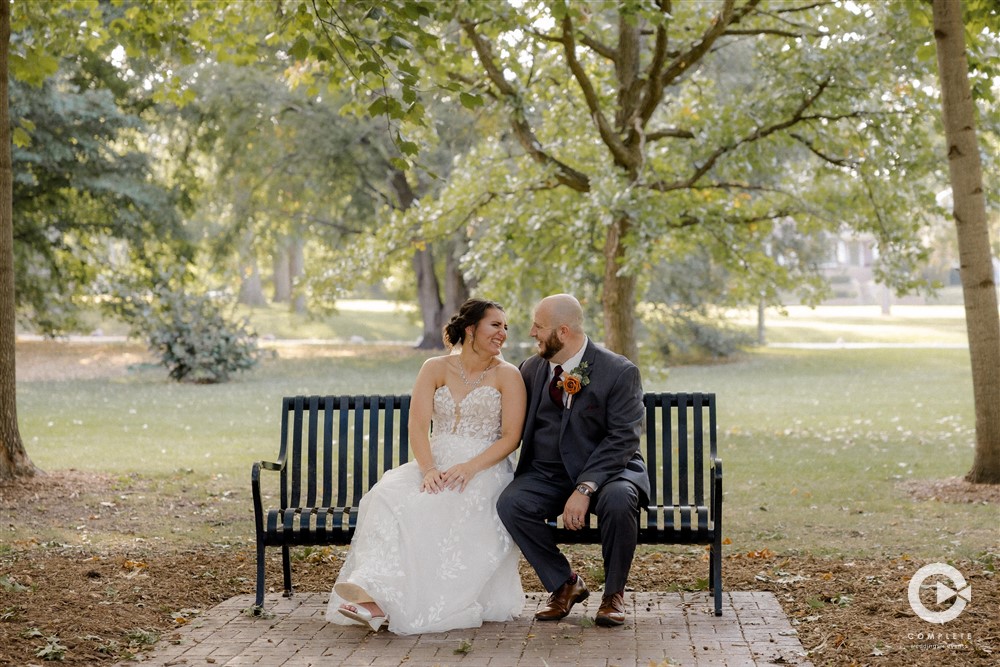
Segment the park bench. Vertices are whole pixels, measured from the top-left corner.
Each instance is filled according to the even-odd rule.
[[[292,595],[290,548],[300,546],[349,545],[355,531],[359,501],[385,471],[408,461],[410,455],[408,441],[409,395],[381,396],[299,396],[282,398],[280,450],[276,462],[254,462],[251,479],[256,529],[257,570],[255,610],[262,610],[265,587],[265,548],[282,548],[284,596]],[[709,587],[714,593],[715,616],[721,615],[722,466],[717,454],[715,394],[704,393],[648,393],[644,395],[646,425],[641,450],[649,470],[651,493],[648,506],[640,512],[639,544],[701,544],[709,546]],[[591,515],[590,526],[580,531],[565,530],[555,518],[551,522],[563,544],[600,544],[596,518]],[[261,471],[277,471],[277,507],[265,508]]]

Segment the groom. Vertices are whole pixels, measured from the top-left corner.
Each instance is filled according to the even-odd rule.
[[[531,335],[538,343],[538,354],[523,362],[520,369],[527,388],[529,403],[515,477],[498,498],[499,517],[550,594],[546,606],[535,614],[538,620],[560,620],[568,615],[573,605],[589,597],[587,586],[558,548],[553,531],[544,521],[561,514],[565,528],[578,531],[586,526],[589,511],[598,515],[605,575],[604,593],[595,623],[604,626],[623,625],[626,616],[623,595],[637,542],[639,508],[646,503],[650,489],[645,465],[638,451],[644,413],[640,375],[634,363],[591,342],[583,330],[583,310],[578,300],[569,294],[548,296],[535,307]]]

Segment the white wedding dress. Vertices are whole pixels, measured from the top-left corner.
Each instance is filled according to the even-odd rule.
[[[422,475],[415,460],[387,472],[359,503],[358,526],[336,584],[349,583],[362,587],[387,614],[389,631],[399,634],[417,634],[480,626],[485,621],[507,621],[520,613],[525,601],[518,571],[519,552],[497,515],[496,500],[513,475],[509,458],[475,476],[463,492],[448,490],[435,494],[420,491]],[[448,387],[441,386],[434,393],[430,445],[436,466],[442,471],[477,455],[500,437],[501,394],[495,387],[475,387],[457,406]],[[332,592],[326,613],[327,621],[340,624],[354,623],[337,611],[344,599]]]

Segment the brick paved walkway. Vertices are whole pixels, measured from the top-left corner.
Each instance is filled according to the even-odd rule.
[[[360,627],[328,624],[323,617],[328,593],[301,593],[288,600],[275,593],[267,596],[264,606],[273,616],[255,618],[241,613],[254,602],[252,595],[236,596],[194,619],[173,641],[163,638],[154,652],[143,659],[143,665],[173,666],[210,665],[258,665],[264,667],[306,667],[312,665],[438,667],[549,667],[680,666],[809,665],[799,639],[772,593],[738,592],[724,594],[723,617],[714,617],[708,593],[626,593],[631,617],[623,628],[602,628],[592,624],[599,596],[580,605],[562,622],[535,623],[533,613],[547,596],[528,593],[522,617],[507,623],[489,623],[480,628],[414,636],[396,636],[383,630],[375,635]]]

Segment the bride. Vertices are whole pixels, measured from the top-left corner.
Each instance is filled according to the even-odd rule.
[[[461,352],[427,359],[418,373],[413,390],[409,423],[411,447],[415,460],[388,471],[360,501],[357,529],[330,598],[325,618],[332,623],[365,625],[376,631],[384,624],[396,634],[430,633],[479,626],[485,621],[506,621],[519,614],[525,603],[517,566],[520,553],[496,514],[496,500],[514,474],[508,457],[519,443],[526,409],[526,392],[519,370],[499,357],[508,332],[503,307],[491,301],[469,299],[444,328],[445,342]]]

